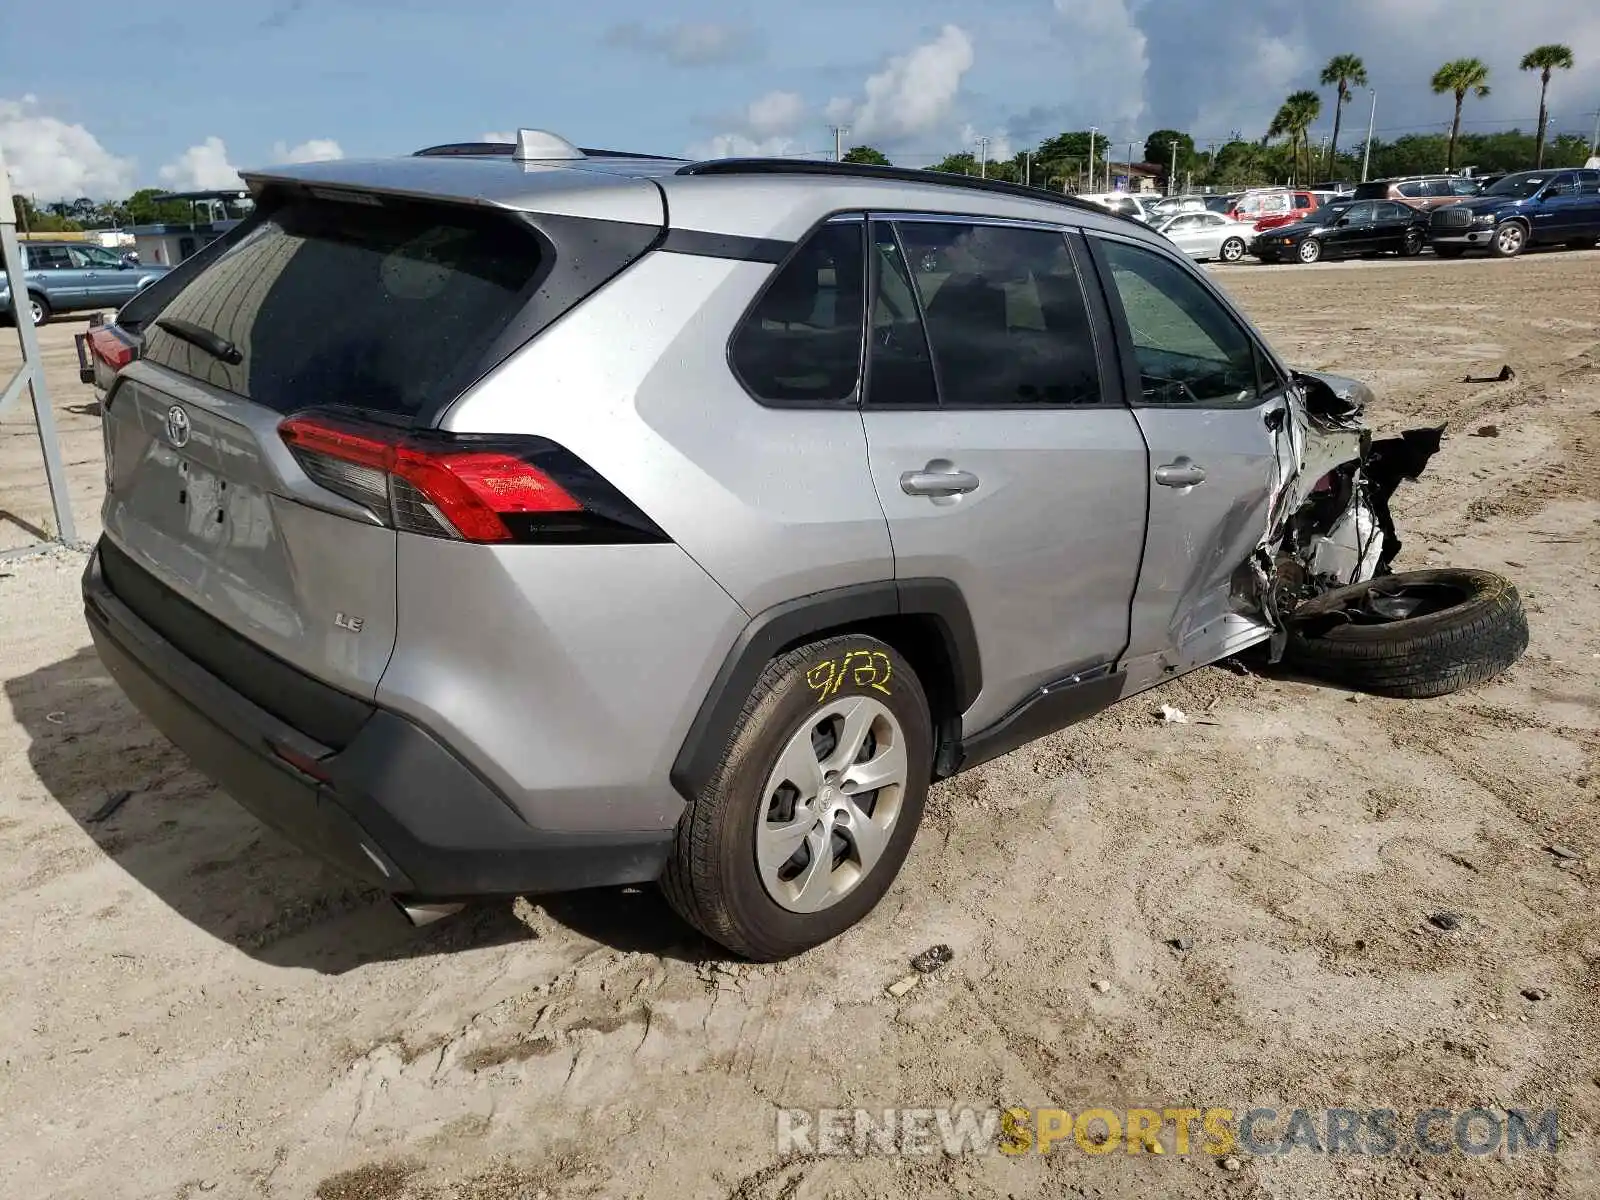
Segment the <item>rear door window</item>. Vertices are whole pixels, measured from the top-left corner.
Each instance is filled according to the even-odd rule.
[[[828,223],[811,235],[773,276],[734,335],[729,352],[730,365],[747,390],[761,402],[783,405],[835,404],[853,401],[858,386],[862,353],[864,297],[864,222],[855,219]]]
[[[63,246],[30,246],[27,251],[28,269],[50,271],[71,269],[73,265],[68,249]]]
[[[458,206],[395,202],[372,205],[328,200],[292,199],[270,211],[258,225],[182,288],[162,309],[157,321],[182,322],[226,340],[236,352],[232,363],[152,323],[144,328],[145,358],[282,413],[318,405],[337,405],[409,418],[449,398],[469,383],[482,355],[525,306],[549,258],[543,239],[517,218]]]
[[[919,220],[897,222],[897,230],[927,329],[944,408],[1012,408],[1089,406],[1103,403],[1093,333],[1075,261],[1063,233],[1051,229]]]

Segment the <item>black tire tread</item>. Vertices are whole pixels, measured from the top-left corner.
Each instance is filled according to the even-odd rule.
[[[735,801],[730,779],[756,739],[765,732],[773,711],[782,699],[780,684],[815,656],[836,646],[878,645],[893,655],[893,648],[872,638],[851,635],[829,638],[799,647],[770,661],[742,707],[719,765],[702,793],[691,802],[680,818],[676,839],[657,884],[672,908],[696,930],[738,955],[756,961],[771,961],[792,956],[796,947],[759,938],[740,928],[716,879],[718,819],[723,806]],[[909,665],[896,654],[895,677],[909,683],[924,713],[928,711],[925,693]]]
[[[1469,599],[1456,607],[1425,617],[1379,626],[1342,626],[1325,636],[1308,636],[1292,618],[1285,658],[1295,666],[1332,683],[1395,698],[1432,698],[1484,683],[1514,664],[1527,649],[1529,634],[1524,606],[1513,584],[1489,572],[1450,570],[1407,573],[1409,577],[1449,576],[1452,581],[1470,584]]]

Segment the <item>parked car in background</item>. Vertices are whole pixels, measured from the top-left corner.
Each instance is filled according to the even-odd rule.
[[[1516,257],[1530,246],[1563,244],[1576,248],[1590,248],[1600,243],[1600,169],[1530,171],[1511,174],[1494,183],[1480,196],[1434,211],[1430,217],[1430,239],[1437,255],[1456,258],[1470,249],[1484,249],[1499,257]]]
[[[115,251],[85,243],[31,241],[18,244],[23,263],[27,299],[36,325],[45,323],[53,314],[90,309],[117,309],[170,270],[165,266],[141,266]],[[0,273],[0,313],[11,315],[14,289],[4,273]]]
[[[1232,219],[1250,222],[1258,230],[1268,229],[1293,222],[1319,207],[1316,197],[1309,191],[1282,189],[1263,189],[1245,193],[1239,197],[1228,214]]]
[[[1157,201],[1156,197],[1146,197],[1120,192],[1079,195],[1078,199],[1087,201],[1116,214],[1129,217],[1150,224],[1150,208]]]
[[[1157,224],[1180,214],[1203,212],[1208,211],[1205,196],[1173,196],[1161,199],[1149,206],[1149,211],[1151,222]]]
[[[1239,222],[1230,220],[1221,214],[1203,211],[1180,214],[1166,219],[1155,228],[1194,260],[1217,260],[1231,263],[1240,261],[1246,254],[1251,232]]]
[[[1357,185],[1352,198],[1360,200],[1394,200],[1424,212],[1457,203],[1480,194],[1483,186],[1482,180],[1456,175],[1439,175],[1388,178]]]
[[[1241,194],[1237,193],[1210,195],[1204,197],[1204,203],[1207,210],[1220,213],[1225,216],[1230,216],[1234,205],[1239,198]]]
[[[1396,201],[1350,201],[1323,206],[1301,221],[1256,235],[1248,251],[1265,262],[1296,261],[1308,264],[1327,258],[1390,252],[1410,257],[1421,253],[1427,242],[1427,217]]]

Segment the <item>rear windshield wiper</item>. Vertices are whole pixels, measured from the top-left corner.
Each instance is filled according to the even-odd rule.
[[[228,365],[239,365],[243,359],[242,353],[235,344],[218,334],[201,326],[182,319],[161,317],[152,322],[155,326],[186,342],[195,346]]]

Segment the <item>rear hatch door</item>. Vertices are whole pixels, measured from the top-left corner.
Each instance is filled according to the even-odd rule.
[[[244,233],[152,310],[122,317],[140,343],[138,360],[120,371],[105,403],[107,478],[104,525],[123,571],[142,571],[192,607],[263,651],[353,696],[371,699],[392,653],[396,629],[395,536],[385,513],[353,501],[311,478],[279,434],[279,422],[299,411],[330,408],[365,421],[406,428],[428,425],[462,390],[533,332],[528,319],[560,280],[561,247],[535,228],[535,217],[480,204],[435,202],[366,193],[350,199],[321,187],[268,196]],[[148,592],[142,579],[122,590],[109,569],[106,582],[125,599]],[[203,662],[241,688],[236,663]],[[181,624],[167,612],[165,632],[185,650]],[[577,267],[593,287],[600,283],[592,256]],[[212,637],[203,642],[212,658],[225,657]]]

